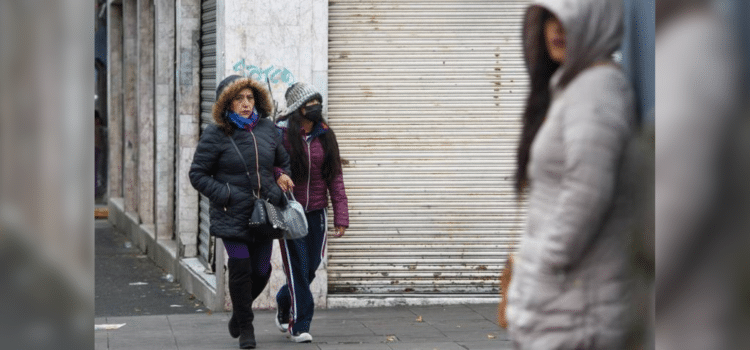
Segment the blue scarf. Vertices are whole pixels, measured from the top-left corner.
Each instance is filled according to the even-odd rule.
[[[329,126],[323,122],[322,121],[317,123],[316,123],[310,133],[310,134],[306,135],[307,137],[308,138],[313,139],[318,137],[324,134],[329,130]],[[304,134],[304,130],[302,133]]]
[[[251,131],[258,123],[260,118],[257,109],[253,108],[253,113],[249,118],[245,118],[234,112],[228,111],[225,112],[229,118],[239,129],[243,129],[247,131]]]

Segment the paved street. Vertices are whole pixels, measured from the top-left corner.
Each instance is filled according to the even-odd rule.
[[[310,344],[294,344],[277,330],[273,320],[275,312],[270,310],[256,311],[255,327],[258,349],[375,350],[383,349],[402,350],[424,350],[511,349],[506,333],[498,328],[495,322],[495,305],[460,305],[456,306],[436,306],[317,310],[311,328],[314,339]],[[238,339],[232,339],[227,332],[228,313],[188,314],[152,316],[106,317],[95,318],[96,324],[126,324],[117,330],[95,331],[95,349],[177,349],[181,350],[214,349],[237,349]]]
[[[95,223],[95,317],[171,314],[205,312],[206,308],[203,303],[184,291],[179,283],[169,281],[167,274],[145,255],[121,233],[113,229],[106,219],[97,219]]]
[[[227,325],[230,314],[222,312],[212,313],[200,302],[182,290],[179,284],[164,279],[166,273],[135,248],[127,244],[128,238],[118,232],[105,220],[96,220],[96,325],[114,325],[117,329],[95,331],[95,349],[181,350],[204,349],[238,349],[238,340],[228,336]],[[496,304],[481,305],[429,306],[406,306],[383,308],[316,310],[311,329],[314,339],[311,344],[294,344],[277,330],[274,323],[275,310],[256,310],[255,326],[258,349],[377,350],[381,349],[404,350],[425,350],[510,349],[507,334],[496,325]]]

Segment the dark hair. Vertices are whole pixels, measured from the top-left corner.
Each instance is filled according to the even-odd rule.
[[[302,117],[299,108],[281,120],[288,119],[288,127],[286,133],[288,139],[291,146],[290,159],[292,176],[292,180],[296,183],[305,180],[308,176],[308,170],[309,168],[308,159],[300,132],[301,126],[300,121]],[[322,177],[328,184],[338,175],[342,173],[342,161],[336,136],[331,128],[327,132],[319,137],[325,155],[322,165]]]
[[[219,124],[219,128],[224,132],[224,134],[231,137],[233,134],[236,127],[232,121],[228,118],[227,114],[227,110],[225,109],[222,115],[223,124]]]
[[[537,43],[542,46],[538,56],[529,61],[534,62],[529,68],[531,87],[522,119],[523,125],[522,132],[517,151],[517,167],[515,177],[515,190],[519,195],[528,184],[527,166],[530,159],[530,151],[532,143],[544,120],[551,101],[551,92],[549,86],[550,78],[559,67],[558,63],[552,60],[547,50],[544,34],[544,25],[536,26],[535,30],[538,30],[537,37],[542,39]],[[548,19],[553,17],[552,13],[543,9],[540,22],[542,24]]]

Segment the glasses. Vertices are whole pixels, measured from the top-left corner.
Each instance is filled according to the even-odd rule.
[[[239,95],[234,98],[234,101],[240,102],[241,101],[248,100],[246,101],[250,102],[254,101],[254,97],[251,95],[241,96],[243,95]]]

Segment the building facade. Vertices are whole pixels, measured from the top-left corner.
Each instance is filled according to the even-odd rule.
[[[520,117],[528,87],[521,49],[521,22],[527,0],[490,1],[431,0],[388,1],[256,0],[111,0],[107,3],[108,83],[109,188],[110,222],[130,235],[148,255],[177,278],[211,309],[229,309],[222,241],[209,237],[208,202],[192,188],[187,175],[201,131],[209,122],[217,81],[230,74],[246,75],[268,83],[280,109],[285,107],[284,90],[298,80],[312,83],[323,93],[326,119],[337,134],[342,156],[352,225],[344,237],[328,241],[327,257],[317,273],[313,288],[317,307],[334,307],[493,302],[498,300],[498,276],[502,265],[519,238],[524,212],[512,189],[516,143],[520,132]],[[277,247],[272,257],[274,271],[267,289],[254,305],[259,308],[275,308],[274,292],[285,282]]]

